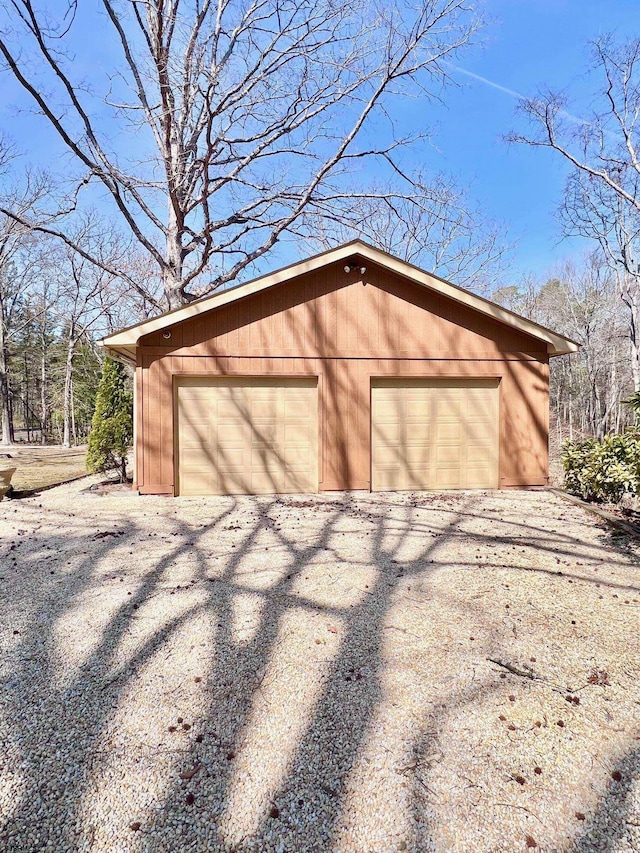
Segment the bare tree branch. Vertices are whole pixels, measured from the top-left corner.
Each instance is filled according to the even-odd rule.
[[[600,89],[593,113],[588,119],[579,119],[567,112],[565,99],[558,95],[547,93],[524,103],[523,109],[535,128],[534,135],[512,134],[514,141],[557,151],[571,167],[561,214],[565,234],[582,236],[596,241],[616,277],[619,294],[628,311],[628,332],[634,388],[640,390],[640,251],[637,244],[640,233],[640,162],[638,158],[640,105],[640,40],[636,39],[620,44],[611,36],[605,36],[592,44],[594,69],[600,80]]]
[[[640,178],[640,163],[636,155],[640,109],[640,79],[637,68],[640,51],[640,39],[620,45],[609,35],[593,43],[594,71],[602,77],[602,106],[586,118],[579,118],[567,111],[567,99],[562,95],[547,91],[522,103],[521,110],[531,121],[535,133],[528,135],[513,132],[510,136],[511,141],[554,150],[577,170],[604,184],[628,204],[640,211],[640,198],[628,185],[625,178],[631,173]]]
[[[78,25],[73,15],[57,21],[33,0],[11,0],[0,28],[0,57],[85,173],[77,194],[79,208],[94,181],[105,187],[118,215],[164,281],[165,301],[172,306],[202,295],[238,277],[288,233],[319,230],[320,222],[347,217],[346,198],[373,191],[360,183],[358,161],[379,158],[398,196],[411,197],[415,190],[412,176],[402,168],[396,154],[418,140],[396,135],[393,126],[394,98],[412,96],[437,98],[448,78],[443,61],[467,46],[480,24],[471,0],[425,0],[413,7],[405,3],[375,4],[360,0],[348,4],[322,0],[217,0],[149,2],[102,0],[105,16],[123,60],[88,89],[75,77],[72,59]],[[53,220],[39,226],[85,254],[93,255],[68,237],[67,225]],[[378,117],[375,145],[368,136],[374,117]]]

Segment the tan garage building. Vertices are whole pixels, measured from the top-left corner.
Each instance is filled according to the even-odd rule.
[[[221,292],[109,336],[102,343],[108,353],[135,366],[135,486],[141,493],[182,495],[307,492],[350,489],[401,490],[544,486],[548,473],[549,357],[578,350],[577,343],[357,240],[245,284]]]

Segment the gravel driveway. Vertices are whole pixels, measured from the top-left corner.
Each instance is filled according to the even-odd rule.
[[[124,492],[89,497],[77,483],[0,506],[0,698],[0,849],[5,853],[84,851],[237,851],[380,853],[391,851],[640,851],[640,571],[633,545],[604,528],[586,512],[547,492],[509,492],[256,498],[143,498]]]

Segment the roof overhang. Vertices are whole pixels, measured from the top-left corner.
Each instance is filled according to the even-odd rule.
[[[126,365],[136,367],[136,346],[131,347],[119,345],[113,346],[107,343],[108,338],[98,340],[98,346],[103,349],[109,357]]]
[[[195,317],[230,303],[283,283],[297,277],[335,263],[347,261],[356,256],[377,265],[492,318],[497,321],[545,342],[549,356],[555,356],[576,352],[580,345],[576,342],[514,313],[503,307],[359,240],[356,240],[245,283],[219,292],[126,328],[102,339],[99,343],[111,357],[135,365],[137,345],[142,337]]]

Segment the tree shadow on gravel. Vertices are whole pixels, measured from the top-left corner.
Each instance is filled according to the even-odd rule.
[[[5,555],[16,562],[3,572],[13,601],[29,600],[34,594],[32,580],[35,572],[42,581],[28,615],[7,641],[6,665],[2,671],[3,714],[10,751],[1,762],[23,778],[23,795],[0,826],[0,849],[9,853],[105,849],[94,841],[98,829],[88,821],[96,777],[109,760],[104,731],[150,661],[198,614],[216,629],[212,659],[202,673],[204,708],[178,752],[161,802],[139,817],[139,832],[125,827],[110,849],[116,851],[215,850],[239,853],[269,849],[309,853],[344,849],[339,834],[352,774],[362,755],[382,699],[384,664],[381,654],[385,622],[402,583],[425,580],[438,568],[437,552],[474,513],[475,499],[467,495],[452,502],[447,523],[436,534],[424,523],[425,546],[409,560],[401,556],[406,534],[422,525],[411,502],[395,508],[402,518],[388,519],[383,495],[373,500],[255,499],[250,524],[238,501],[223,499],[217,518],[199,528],[167,513],[165,535],[173,537],[162,557],[131,576],[132,594],[124,596],[106,624],[98,623],[99,639],[82,665],[61,685],[56,675],[56,632],[89,596],[99,613],[101,589],[110,584],[128,586],[127,570],[108,572],[105,566],[137,559],[149,537],[143,519],[100,524],[88,531],[80,513],[68,530],[33,537]],[[281,651],[285,624],[292,613],[308,614],[326,630],[338,632],[335,651],[323,667],[318,691],[303,719],[293,720],[297,734],[283,761],[280,776],[262,785],[263,797],[249,804],[250,811],[229,828],[243,780],[237,777],[235,758],[256,736],[255,709],[271,665]],[[306,574],[320,555],[325,563],[340,565],[339,537],[350,523],[369,533],[360,563],[371,568],[371,581],[352,601],[324,603],[304,593]],[[190,585],[201,594],[198,603],[180,608],[122,660],[121,649],[142,609],[176,583],[171,572],[177,561],[186,559],[191,567]],[[249,590],[261,600],[260,615],[251,637],[240,642],[233,629],[236,596],[248,594],[239,571],[250,555],[253,560],[266,535],[282,567],[268,587]],[[426,770],[410,778],[412,818],[408,832],[382,841],[375,850],[404,849],[417,852],[433,849],[427,764]],[[407,751],[420,765],[448,713],[444,707],[433,710],[427,730],[407,734]],[[278,517],[282,514],[324,513],[308,542],[283,531]],[[216,539],[225,526],[239,530],[228,552],[215,551]],[[462,698],[467,704],[493,688],[481,681]],[[34,504],[26,505],[22,521],[36,525],[40,517]],[[598,831],[613,839],[617,830],[603,819]],[[66,570],[63,555],[72,539],[71,569]],[[573,546],[559,536],[556,546],[570,554]],[[187,768],[198,768],[190,780],[179,776]],[[523,522],[522,537],[532,530]],[[267,768],[256,767],[257,778]]]
[[[628,752],[616,765],[608,782],[608,788],[601,798],[594,815],[588,820],[570,853],[614,853],[614,851],[634,851],[640,849],[640,798],[638,790],[640,786],[640,747]]]
[[[404,563],[402,576],[393,561],[403,537],[395,547],[385,547],[386,524],[384,518],[361,511],[348,500],[321,507],[327,514],[311,544],[300,543],[284,535],[275,524],[271,514],[277,502],[263,506],[258,520],[237,548],[221,576],[211,584],[210,613],[218,628],[214,665],[207,682],[226,686],[199,725],[221,747],[213,754],[205,747],[195,747],[191,760],[206,762],[206,772],[215,778],[219,794],[214,823],[209,825],[207,835],[215,849],[241,851],[277,848],[293,851],[326,851],[334,849],[334,832],[341,813],[347,784],[380,701],[380,647],[384,620],[401,577],[428,571],[430,546],[412,563]],[[266,672],[278,649],[281,628],[290,610],[307,609],[343,624],[338,652],[323,673],[321,693],[315,697],[310,717],[303,721],[301,738],[291,748],[284,779],[270,792],[266,801],[256,802],[250,833],[238,838],[220,828],[217,821],[233,807],[232,798],[238,782],[233,760],[228,760],[251,739],[251,715]],[[358,603],[344,606],[321,606],[296,592],[296,588],[318,553],[325,552],[327,560],[339,559],[332,540],[345,517],[373,525],[369,555],[362,555],[375,569],[374,577]],[[239,646],[232,636],[233,597],[240,591],[234,580],[236,569],[251,546],[256,531],[269,528],[282,552],[286,573],[264,593],[263,617],[250,642]],[[194,792],[196,809],[208,805],[199,799],[197,777],[190,786],[179,782],[166,798],[182,811],[189,792]],[[186,832],[179,843],[186,849],[197,849],[198,841]],[[236,673],[233,684],[228,683],[229,671]],[[410,838],[407,849],[415,849]]]
[[[150,642],[127,661],[126,670],[113,665],[119,645],[129,631],[137,609],[157,592],[178,555],[192,549],[193,531],[178,524],[176,532],[183,540],[139,580],[137,592],[127,595],[104,629],[97,645],[70,682],[57,687],[54,671],[55,651],[54,627],[65,619],[84,596],[92,594],[109,579],[95,571],[124,542],[140,548],[145,533],[135,524],[125,522],[105,531],[106,523],[93,532],[61,530],[59,535],[50,535],[24,559],[16,555],[14,566],[4,570],[4,581],[11,577],[13,599],[28,602],[33,594],[29,573],[36,572],[44,578],[29,622],[11,630],[15,643],[9,653],[10,667],[3,679],[3,717],[14,752],[9,758],[26,783],[20,802],[11,804],[11,817],[0,829],[1,850],[25,851],[56,850],[91,849],[91,838],[74,826],[85,796],[92,793],[85,788],[88,778],[104,758],[99,742],[105,725],[116,708],[122,692],[148,660],[188,616],[183,615],[158,631]],[[82,554],[76,569],[67,574],[67,565],[55,556],[68,550],[70,535],[74,544],[70,558]],[[122,568],[110,577],[115,584],[129,573]],[[56,567],[48,571],[42,568],[43,561]],[[216,523],[234,510],[230,507]]]

